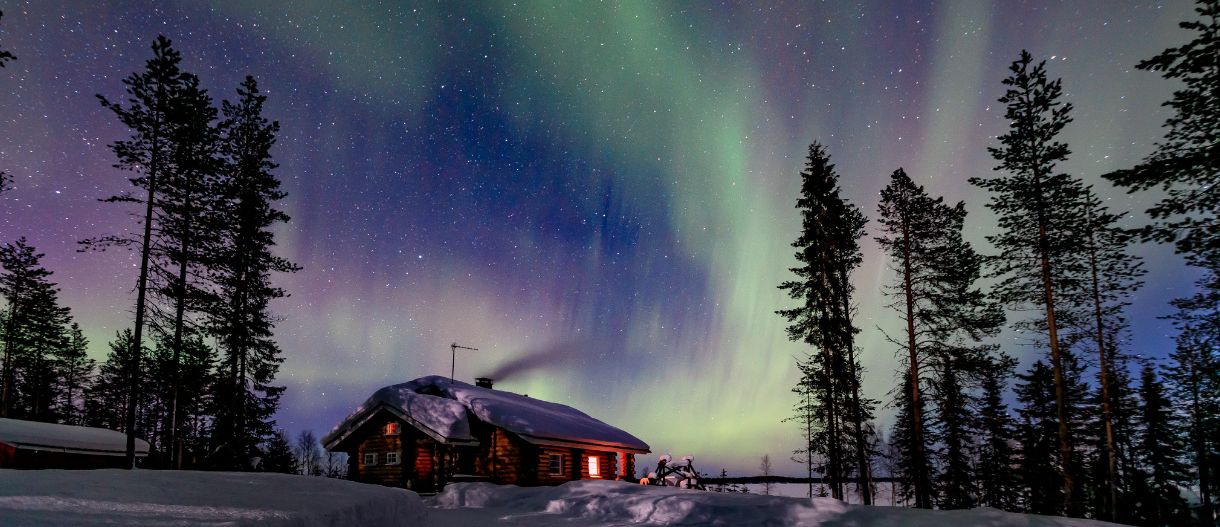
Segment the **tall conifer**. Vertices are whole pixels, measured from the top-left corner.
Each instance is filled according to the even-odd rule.
[[[1002,81],[1008,88],[999,101],[1005,104],[1009,130],[999,137],[1000,146],[988,149],[1000,165],[995,168],[1001,174],[991,178],[973,177],[970,182],[992,193],[989,208],[997,214],[1001,233],[988,237],[1002,255],[991,259],[991,273],[999,280],[993,290],[994,297],[1014,310],[1037,305],[1043,315],[1031,325],[1044,333],[1050,353],[1050,365],[1056,410],[1059,466],[1063,469],[1061,483],[1064,506],[1069,508],[1076,500],[1071,458],[1074,448],[1070,441],[1067,385],[1064,376],[1064,346],[1057,317],[1062,309],[1058,298],[1064,291],[1079,287],[1082,265],[1077,253],[1081,241],[1074,227],[1080,224],[1082,187],[1068,175],[1055,173],[1056,164],[1067,159],[1069,148],[1056,137],[1070,121],[1071,104],[1061,102],[1062,86],[1059,80],[1049,81],[1043,61],[1035,65],[1029,52],[1024,51],[1010,67],[1011,75]]]

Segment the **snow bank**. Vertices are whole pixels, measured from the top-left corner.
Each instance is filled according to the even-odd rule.
[[[45,470],[0,470],[0,522],[7,527],[61,525],[212,526],[413,526],[426,524],[428,512],[418,495],[410,491],[333,479],[279,474],[176,471],[114,470],[78,471]]]
[[[433,508],[432,519],[439,525],[484,527],[489,523],[529,524],[538,526],[555,525],[620,525],[627,523],[654,525],[690,525],[876,527],[900,525],[910,527],[976,526],[997,527],[1098,527],[1110,524],[1095,521],[1008,513],[992,509],[979,509],[964,511],[931,511],[900,508],[854,506],[828,498],[801,498],[708,492],[607,481],[586,481],[569,482],[559,487],[522,488],[481,483],[453,484],[427,502]]]

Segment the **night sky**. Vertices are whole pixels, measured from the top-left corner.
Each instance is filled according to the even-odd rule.
[[[465,380],[511,365],[497,387],[573,405],[645,439],[657,453],[691,454],[705,472],[753,473],[762,453],[783,460],[799,441],[796,426],[779,422],[790,413],[795,358],[808,350],[788,342],[776,310],[790,303],[775,286],[787,277],[799,221],[794,205],[805,147],[815,139],[827,145],[848,198],[874,218],[878,193],[898,166],[936,194],[967,202],[969,237],[984,254],[993,223],[969,177],[989,174],[994,164],[985,149],[1004,128],[1000,80],[1023,47],[1047,62],[1077,110],[1064,135],[1074,154],[1061,168],[1091,182],[1137,225],[1152,197],[1123,195],[1098,175],[1131,165],[1153,149],[1173,84],[1133,64],[1190,37],[1175,24],[1194,15],[1187,2],[794,2],[771,6],[750,2],[455,2],[343,7],[324,1],[203,3],[0,2],[0,46],[18,56],[0,75],[0,167],[14,175],[16,188],[0,202],[0,241],[25,236],[39,249],[99,360],[117,330],[131,325],[138,256],[126,253],[77,253],[77,240],[138,227],[132,210],[96,201],[129,187],[106,145],[128,134],[93,96],[121,97],[123,76],[142,68],[157,33],[169,36],[216,98],[232,97],[241,77],[252,73],[269,96],[267,114],[283,124],[275,154],[292,222],[278,232],[279,252],[305,269],[277,280],[292,296],[275,304],[285,361],[278,380],[288,387],[277,422],[292,433],[307,427],[323,434],[378,387],[428,374],[448,374],[450,342],[481,348],[458,355],[457,376]],[[885,341],[880,329],[900,330],[880,291],[892,277],[869,234],[856,283],[867,395],[883,399],[895,383],[895,347]],[[1141,245],[1150,273],[1132,308],[1134,352],[1161,358],[1172,344],[1167,301],[1189,293],[1196,275],[1166,246]],[[1004,346],[1026,364],[1039,353],[1018,335],[1005,335]]]

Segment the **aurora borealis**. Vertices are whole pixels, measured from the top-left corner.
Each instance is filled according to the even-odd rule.
[[[788,342],[776,310],[789,303],[775,286],[786,278],[799,219],[793,208],[805,146],[816,139],[827,145],[848,198],[871,217],[890,173],[900,166],[933,193],[967,202],[971,240],[988,255],[986,196],[965,181],[993,169],[986,148],[1003,127],[1000,78],[1023,47],[1047,62],[1077,110],[1063,137],[1074,152],[1063,170],[1082,176],[1137,224],[1151,198],[1114,191],[1099,174],[1130,166],[1153,149],[1174,85],[1133,65],[1187,38],[1177,22],[1194,16],[1187,2],[686,2],[444,2],[335,5],[329,2],[129,2],[109,7],[95,2],[1,2],[0,43],[18,57],[0,72],[0,167],[15,176],[15,190],[0,200],[0,242],[26,236],[40,251],[99,360],[116,330],[130,325],[137,257],[124,253],[77,253],[77,240],[136,227],[135,218],[98,200],[128,187],[106,145],[126,133],[93,95],[121,95],[121,77],[141,67],[158,32],[169,36],[216,98],[231,97],[242,76],[252,73],[269,96],[268,114],[283,125],[275,153],[293,221],[279,233],[280,252],[305,270],[277,280],[292,296],[274,306],[283,319],[276,334],[286,357],[278,380],[288,388],[277,420],[282,428],[325,432],[378,387],[448,370],[450,342],[481,348],[458,355],[456,376],[468,379],[535,352],[545,368],[520,370],[496,386],[572,405],[644,438],[657,453],[692,454],[704,471],[752,472],[763,453],[782,460],[800,440],[794,426],[786,423],[801,345]],[[1172,345],[1168,300],[1189,294],[1195,275],[1168,246],[1140,245],[1149,273],[1132,309],[1131,351],[1160,358]],[[867,395],[884,400],[894,383],[895,349],[881,333],[895,324],[880,290],[892,277],[870,236],[855,280]],[[1026,360],[1038,354],[1017,335],[1005,335],[1005,349]]]

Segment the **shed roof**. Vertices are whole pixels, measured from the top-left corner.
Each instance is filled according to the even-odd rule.
[[[445,443],[467,443],[475,441],[470,434],[469,416],[514,433],[531,443],[543,445],[574,445],[593,446],[640,453],[649,451],[649,446],[629,433],[605,423],[567,405],[545,401],[502,390],[480,387],[438,376],[427,376],[404,383],[382,388],[322,440],[328,448],[333,447],[381,408],[407,418],[408,422],[425,425],[421,430],[439,432],[433,438]]]
[[[118,456],[126,454],[126,435],[121,432],[103,428],[78,426],[4,418],[0,418],[0,442],[22,450],[56,451],[79,454]],[[138,457],[146,456],[149,451],[149,443],[137,437],[135,450]]]

